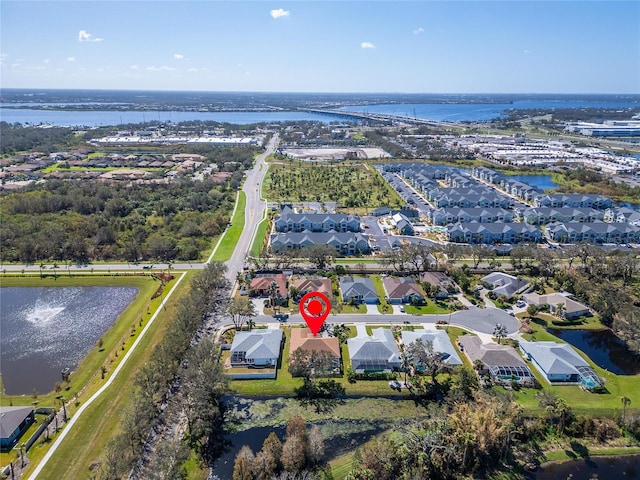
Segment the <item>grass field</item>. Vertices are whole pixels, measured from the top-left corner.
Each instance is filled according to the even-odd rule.
[[[405,312],[408,314],[420,315],[425,314],[446,314],[451,313],[449,309],[441,307],[434,302],[435,301],[430,300],[427,304],[423,306],[405,305]]]
[[[238,191],[238,204],[234,215],[231,221],[231,225],[225,232],[213,257],[213,261],[223,262],[228,261],[231,257],[241,234],[244,228],[245,220],[246,194],[242,191]]]
[[[250,252],[250,256],[256,257],[260,255],[264,246],[265,238],[269,229],[270,223],[270,218],[266,218],[260,222],[256,231],[256,234],[251,247]]]
[[[41,474],[41,478],[88,478],[92,476],[91,467],[97,466],[109,440],[118,431],[121,419],[131,399],[134,375],[149,357],[155,345],[164,333],[167,320],[173,315],[177,298],[187,291],[188,283],[185,278],[179,286],[174,295],[150,327],[112,385],[85,411],[81,419],[68,434]],[[76,404],[70,403],[67,409],[69,416],[73,417],[76,411],[104,382],[138,337],[140,317],[143,329],[160,304],[162,298],[150,299],[158,284],[149,278],[136,276],[84,277],[60,277],[56,280],[49,278],[40,281],[39,277],[29,278],[3,279],[3,287],[18,281],[16,286],[81,285],[132,285],[141,287],[140,294],[121,316],[115,326],[103,336],[103,352],[94,347],[71,377],[72,387],[68,392],[62,391],[68,401],[81,388]],[[42,458],[51,444],[36,443],[29,453],[32,464],[27,470],[27,474]],[[38,397],[41,405],[53,405],[53,394]],[[104,381],[98,371],[103,364],[108,368]],[[137,326],[136,333],[132,337],[130,328],[133,323]],[[166,286],[167,290],[173,286],[172,282]],[[10,400],[2,396],[3,403]],[[121,346],[125,339],[124,352]],[[14,396],[14,406],[18,402]]]
[[[402,200],[377,171],[359,166],[304,164],[298,161],[280,164],[271,164],[263,185],[263,194],[268,201],[287,202],[338,202],[341,206],[349,208],[366,208],[370,209],[382,206],[398,207],[403,204]]]

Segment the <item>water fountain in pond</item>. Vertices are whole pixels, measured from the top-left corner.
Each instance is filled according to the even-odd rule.
[[[37,325],[43,324],[48,322],[54,317],[63,311],[66,307],[51,307],[39,308],[37,307],[26,313],[25,317],[27,321]]]
[[[34,388],[41,393],[52,391],[64,367],[74,371],[86,354],[94,348],[98,340],[116,321],[118,316],[136,296],[138,289],[134,287],[4,287],[0,288],[0,370],[5,394],[30,394]]]

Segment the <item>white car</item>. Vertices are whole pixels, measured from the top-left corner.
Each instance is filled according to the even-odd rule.
[[[405,313],[405,309],[402,305],[400,308],[400,311],[401,313]]]

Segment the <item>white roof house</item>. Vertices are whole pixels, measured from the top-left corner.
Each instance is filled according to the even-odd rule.
[[[569,344],[549,341],[536,342],[520,341],[519,346],[522,351],[525,355],[547,379],[549,382],[582,383],[585,387],[590,389],[600,385],[602,382],[589,365]]]
[[[405,346],[410,344],[419,339],[425,344],[431,341],[434,352],[440,353],[445,363],[452,366],[462,365],[462,361],[459,356],[455,348],[452,344],[448,336],[446,331],[437,329],[433,330],[403,331],[402,334],[402,339]]]
[[[236,333],[231,348],[231,354],[230,361],[232,366],[276,366],[280,353],[283,336],[283,331],[279,329],[274,330],[269,329],[267,330],[255,330],[248,332],[241,331]]]
[[[517,277],[501,272],[494,272],[487,275],[481,279],[482,282],[490,284],[493,288],[493,292],[497,295],[504,295],[508,298],[511,297],[530,284],[527,281],[518,279]]]
[[[401,363],[399,350],[392,333],[390,329],[380,328],[372,329],[372,336],[364,335],[348,339],[347,344],[352,367],[356,373],[363,373],[369,371],[385,371],[389,372],[400,367]]]

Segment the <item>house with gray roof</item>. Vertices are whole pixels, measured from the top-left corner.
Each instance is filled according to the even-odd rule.
[[[426,330],[402,331],[402,340],[405,347],[419,339],[425,344],[431,341],[433,351],[439,353],[444,363],[450,366],[457,366],[463,363],[445,330],[433,329],[435,330]]]
[[[519,347],[523,353],[545,377],[550,383],[565,384],[578,383],[590,390],[602,385],[602,381],[584,359],[568,344],[549,341],[534,342],[520,341]]]
[[[0,451],[7,452],[11,450],[17,443],[24,433],[31,425],[34,421],[35,417],[35,412],[33,407],[19,406],[0,406]]]
[[[454,208],[445,208],[434,210],[429,213],[428,218],[433,225],[438,225],[442,226],[450,224],[476,222],[480,223],[509,222],[513,222],[513,211],[501,208],[484,208],[480,207],[464,208],[452,207]]]
[[[484,367],[480,373],[488,374],[495,382],[506,382],[515,381],[524,385],[532,385],[535,379],[534,375],[514,348],[507,345],[503,345],[492,342],[483,344],[480,338],[475,335],[460,335],[457,340],[462,350],[473,364],[477,360],[481,361]]]
[[[536,243],[540,242],[542,238],[542,231],[537,227],[523,223],[460,223],[453,225],[447,226],[446,236],[448,241],[456,243],[483,244],[506,243],[513,244],[524,243]]]
[[[406,235],[412,235],[415,233],[414,228],[412,224],[406,216],[402,213],[395,213],[391,218],[391,222],[398,232],[399,234]]]
[[[493,272],[481,278],[481,282],[488,284],[492,287],[493,291],[497,295],[504,295],[508,298],[510,298],[528,286],[529,282],[525,280],[521,280],[514,276],[501,272]]]
[[[276,232],[328,232],[332,231],[339,232],[360,232],[360,217],[346,214],[303,213],[299,214],[286,212],[275,219],[274,224]]]
[[[279,358],[283,339],[283,331],[279,329],[259,329],[261,330],[243,331],[236,332],[231,348],[230,362],[232,367],[272,367],[276,366]]]
[[[561,194],[542,194],[534,198],[533,201],[534,207],[572,207],[577,208],[584,207],[605,210],[612,207],[613,203],[610,198],[602,195],[592,194]]]
[[[382,278],[382,282],[386,293],[387,298],[391,304],[416,303],[420,303],[425,301],[425,294],[417,283],[410,277],[391,277],[387,276]]]
[[[362,253],[367,253],[371,250],[368,239],[361,234],[350,232],[308,232],[294,232],[278,233],[271,235],[270,240],[271,249],[275,252],[300,249],[314,245],[329,245],[335,248],[338,255],[356,255]]]
[[[356,373],[381,372],[389,372],[399,369],[401,365],[400,354],[397,344],[390,329],[382,328],[372,329],[372,335],[359,335],[354,338],[348,338],[347,343],[348,349],[352,367]]]
[[[545,235],[552,241],[563,243],[572,243],[584,241],[591,243],[636,243],[640,241],[640,227],[625,223],[591,222],[593,223],[553,223],[546,226]]]
[[[528,208],[521,212],[520,217],[524,222],[533,225],[544,225],[555,222],[568,222],[579,223],[600,221],[604,220],[605,212],[601,210],[597,210],[592,208],[554,207],[538,207],[536,208]]]
[[[351,302],[358,304],[362,303],[369,304],[377,304],[379,299],[372,281],[370,278],[366,277],[340,277],[339,283],[342,294],[343,301],[347,303]]]

